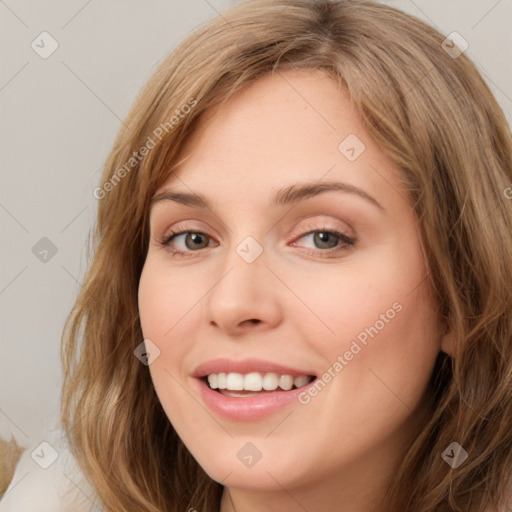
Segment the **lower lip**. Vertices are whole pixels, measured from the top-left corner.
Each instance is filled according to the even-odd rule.
[[[298,402],[298,395],[304,391],[313,381],[308,385],[303,387],[288,391],[274,391],[256,396],[240,397],[230,397],[223,394],[210,388],[203,379],[195,379],[199,388],[199,392],[206,405],[215,413],[227,419],[239,421],[248,421],[261,419],[267,417],[294,402]]]

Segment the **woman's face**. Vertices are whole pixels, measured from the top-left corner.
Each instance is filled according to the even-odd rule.
[[[242,91],[204,121],[183,152],[189,156],[158,192],[169,192],[153,203],[150,218],[151,239],[138,290],[141,326],[154,358],[149,368],[156,392],[172,425],[197,461],[212,478],[232,488],[283,490],[303,489],[343,478],[353,492],[368,487],[398,461],[406,445],[417,433],[427,387],[439,349],[445,349],[439,316],[429,286],[414,213],[399,182],[399,172],[370,137],[344,92],[323,72],[301,70],[263,77]],[[205,382],[208,374],[213,385],[232,389],[212,390]],[[185,231],[168,241],[171,231]]]

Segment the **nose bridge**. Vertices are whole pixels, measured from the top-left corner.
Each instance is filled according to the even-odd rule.
[[[280,308],[278,299],[275,293],[275,285],[271,282],[274,277],[267,267],[268,260],[263,246],[254,236],[246,235],[238,243],[234,242],[222,257],[219,267],[218,277],[208,295],[206,312],[209,322],[228,330],[236,329],[242,322],[258,320],[265,323],[275,324],[280,314]],[[235,234],[232,240],[236,240]]]
[[[266,257],[263,245],[258,242],[255,237],[249,235],[242,238],[240,242],[236,242],[236,238],[233,236],[233,242],[222,257],[222,261],[220,265],[219,279],[211,292],[216,292],[216,295],[223,295],[222,300],[229,301],[244,296],[256,298],[263,290],[264,284],[267,280],[266,273],[270,273],[266,267]],[[218,296],[216,300],[221,300]]]

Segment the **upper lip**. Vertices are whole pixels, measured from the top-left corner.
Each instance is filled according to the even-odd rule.
[[[310,376],[315,376],[314,373],[308,370],[304,370],[293,368],[269,361],[253,358],[238,360],[233,360],[224,358],[220,358],[207,361],[196,367],[192,374],[193,377],[201,378],[214,373],[236,373],[245,374],[253,372],[257,372],[264,373],[271,372],[283,375],[290,375],[294,377],[303,375]]]

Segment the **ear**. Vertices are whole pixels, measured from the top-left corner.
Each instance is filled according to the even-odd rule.
[[[442,335],[440,346],[440,350],[444,352],[451,357],[454,357],[456,346],[456,339],[454,331],[447,328],[447,330],[443,336]]]

